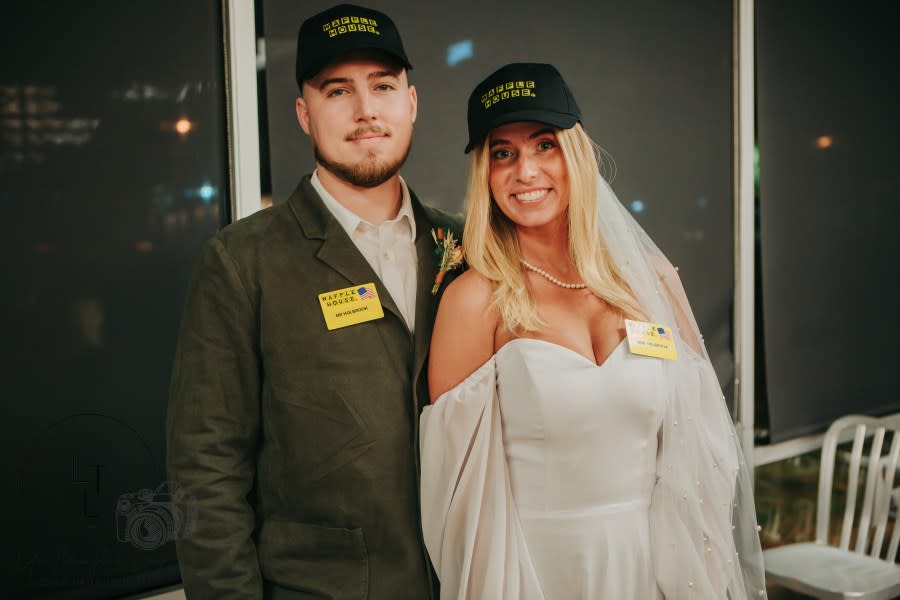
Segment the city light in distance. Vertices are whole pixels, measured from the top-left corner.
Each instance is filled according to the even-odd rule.
[[[209,182],[205,182],[197,191],[199,197],[207,203],[213,199],[216,195],[217,191],[215,187],[210,184]]]
[[[815,144],[817,148],[822,149],[826,149],[830,148],[833,144],[833,140],[832,136],[828,135],[822,135],[815,140]]]
[[[193,125],[190,120],[185,117],[182,117],[176,121],[174,127],[176,132],[182,136],[186,135],[193,129]]]
[[[450,44],[447,49],[446,62],[448,66],[453,67],[464,61],[472,59],[474,55],[474,46],[472,41],[467,39]]]

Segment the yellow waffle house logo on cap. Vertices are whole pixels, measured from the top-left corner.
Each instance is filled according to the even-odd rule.
[[[330,38],[348,33],[357,32],[370,33],[376,35],[380,35],[377,22],[375,19],[352,16],[347,16],[325,23],[322,27],[323,32],[327,33]]]
[[[493,87],[482,95],[481,101],[485,109],[488,109],[500,102],[509,98],[522,97],[536,97],[535,88],[535,82],[532,80],[524,81],[523,80],[506,82]]]

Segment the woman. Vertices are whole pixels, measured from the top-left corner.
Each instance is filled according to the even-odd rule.
[[[422,517],[426,545],[441,581],[441,598],[496,599],[765,598],[761,557],[749,484],[725,403],[675,270],[622,206],[600,176],[593,144],[581,128],[581,112],[557,69],[543,64],[510,64],[493,73],[473,91],[468,108],[470,150],[474,151],[468,192],[464,250],[470,269],[445,289],[434,330],[429,361],[429,382],[433,403],[422,415]]]

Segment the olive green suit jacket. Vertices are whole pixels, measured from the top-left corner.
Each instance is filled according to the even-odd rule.
[[[462,233],[461,220],[424,206],[413,196],[418,264],[415,335],[410,333],[391,296],[305,177],[289,200],[224,228],[205,246],[189,288],[174,364],[167,418],[167,471],[197,513],[192,530],[175,542],[188,599],[361,599],[386,600],[436,598],[436,585],[422,539],[419,515],[418,417],[428,398],[424,368],[439,296],[430,293],[437,267],[431,228],[441,226]],[[317,294],[374,281],[385,313],[382,319],[327,331]]]

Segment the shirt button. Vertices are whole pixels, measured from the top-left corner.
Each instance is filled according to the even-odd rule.
[[[393,256],[392,252],[388,251],[383,251],[382,256],[383,260],[390,262],[393,258]]]

